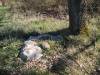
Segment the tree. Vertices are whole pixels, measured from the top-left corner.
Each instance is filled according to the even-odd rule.
[[[71,34],[75,34],[75,35],[80,33],[81,23],[81,16],[83,15],[80,15],[80,9],[82,0],[67,0],[68,2],[69,16],[69,29],[71,33]]]

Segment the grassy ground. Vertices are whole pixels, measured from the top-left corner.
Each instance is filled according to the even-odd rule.
[[[10,16],[5,15],[4,12],[6,13],[4,7],[3,9],[1,6],[0,11],[4,11],[0,20],[0,75],[6,75],[10,73],[11,72],[15,71],[19,66],[23,67],[23,65],[18,64],[17,60],[17,56],[20,48],[24,41],[32,35],[36,35],[46,33],[56,33],[61,30],[61,31],[68,27],[68,21],[66,20],[60,20],[52,18],[33,17],[23,17],[21,14],[18,18],[18,15],[14,15],[13,17],[7,13]],[[99,23],[100,18],[98,17],[91,19],[88,26],[88,28],[91,32],[91,28],[95,28],[92,26],[95,26],[97,37],[95,49],[93,45],[91,45],[87,47],[87,36],[83,34],[76,36],[69,36],[63,35],[64,39],[63,41],[57,41],[47,40],[50,44],[51,45],[51,49],[49,51],[45,51],[44,54],[51,57],[57,55],[57,53],[59,53],[63,56],[61,60],[63,63],[59,65],[59,64],[55,67],[59,68],[55,71],[57,72],[44,71],[40,71],[36,69],[32,68],[34,69],[27,70],[24,74],[24,70],[22,73],[24,75],[89,75],[93,74],[97,71],[94,71],[99,67],[100,67],[100,30],[100,25],[99,27],[100,21]],[[85,48],[84,43],[86,43],[86,47]],[[65,61],[68,64],[65,64],[64,66]],[[64,68],[62,68],[60,69],[59,66]],[[11,16],[10,17],[10,18],[7,17]],[[62,34],[64,33],[59,33]],[[91,26],[93,27],[90,27]]]

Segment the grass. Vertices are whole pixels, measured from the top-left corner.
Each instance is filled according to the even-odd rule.
[[[23,65],[18,64],[17,60],[17,56],[20,48],[21,48],[21,46],[26,39],[30,37],[29,36],[41,34],[45,33],[56,32],[60,30],[62,30],[68,27],[68,21],[64,20],[60,20],[52,18],[42,18],[38,17],[24,18],[20,18],[20,17],[17,19],[15,14],[15,20],[14,17],[12,17],[9,19],[6,18],[4,14],[3,17],[0,21],[0,75],[6,75],[13,71],[14,71],[19,67],[23,67]],[[79,51],[82,49],[79,49],[81,44],[83,45],[84,42],[87,36],[86,35],[72,36],[68,36],[64,35],[66,38],[66,40],[61,41],[57,41],[47,40],[51,46],[51,49],[46,51],[44,51],[44,54],[48,56],[55,56],[55,52],[58,52],[62,54],[67,59],[63,59],[66,61],[70,61],[69,64],[65,65],[65,69],[63,71],[62,68],[59,72],[60,75],[89,75],[92,73],[93,73],[97,66],[100,66],[100,56],[99,58],[100,50],[100,30],[99,21],[97,21],[97,17],[90,20],[89,26],[94,25],[96,29],[97,35],[96,47],[94,51],[94,49],[93,46],[90,46],[83,51]],[[31,69],[24,72],[23,70],[22,75],[56,75],[56,73],[54,73],[47,71],[40,71],[36,69]],[[0,12],[5,10],[5,8],[1,7],[0,8]],[[90,27],[88,27],[90,31]],[[2,22],[5,21],[6,19],[6,22]],[[40,42],[42,42],[41,40]],[[60,64],[59,66],[61,66]]]
[[[24,41],[29,38],[29,36],[40,34],[51,32],[62,29],[65,27],[66,27],[66,21],[64,20],[61,21],[53,19],[54,18],[47,18],[49,19],[41,20],[43,19],[34,21],[34,18],[32,22],[31,20],[31,23],[22,23],[25,21],[19,22],[18,20],[18,23],[16,18],[16,21],[12,21],[12,19],[10,19],[6,22],[8,23],[2,23],[1,27],[0,28],[0,57],[1,55],[0,62],[0,67],[2,70],[1,70],[2,72],[1,71],[0,73],[3,74],[4,74],[5,74],[5,71],[4,72],[2,71],[3,69],[6,70],[8,70],[9,73],[9,70],[12,71],[16,69],[16,68],[20,66],[17,62],[17,56],[20,48]],[[39,73],[34,72],[30,73],[31,71],[32,70],[26,72],[28,73],[25,74],[32,74],[41,75],[41,73],[37,72]],[[48,52],[46,50],[45,54],[47,52],[47,54],[53,53],[49,51]],[[3,19],[2,20],[2,21],[6,19],[5,18]],[[43,75],[47,74],[45,73],[43,73]],[[52,44],[52,41],[48,41],[51,42]],[[59,23],[56,23],[57,22]],[[55,41],[54,42],[55,44]]]

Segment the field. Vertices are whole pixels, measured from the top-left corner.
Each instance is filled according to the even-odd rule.
[[[17,75],[19,74],[24,75],[90,75],[95,73],[96,74],[100,73],[100,33],[100,21],[99,23],[100,17],[91,18],[87,24],[87,27],[89,32],[85,31],[81,32],[84,33],[76,36],[71,35],[67,35],[65,34],[65,30],[67,30],[68,26],[68,19],[66,19],[62,20],[53,18],[40,16],[36,16],[26,17],[22,15],[15,14],[12,16],[9,11],[9,13],[7,13],[7,8],[1,7],[0,8],[0,48],[0,75],[10,75],[8,74]],[[49,58],[53,58],[53,56],[57,55],[57,53],[61,55],[61,56],[63,55],[62,59],[60,60],[63,62],[55,66],[56,68],[53,69],[55,70],[54,72],[46,70],[44,71],[38,69],[32,68],[28,70],[28,69],[21,70],[19,73],[15,70],[19,68],[19,67],[23,68],[25,64],[19,64],[17,60],[17,55],[18,57],[19,50],[23,44],[25,40],[27,40],[29,37],[34,35],[35,36],[39,35],[42,34],[47,34],[56,35],[58,34],[62,36],[63,38],[63,40],[59,41],[51,40],[47,40],[51,46],[51,49],[46,51],[44,51],[44,55],[49,56],[51,57]],[[95,45],[93,44],[90,45],[91,41],[90,40],[93,28],[95,30],[96,34],[96,40]],[[39,42],[46,41],[44,40],[43,40]],[[86,35],[87,34],[88,34],[90,35]],[[68,64],[65,64],[66,63]]]

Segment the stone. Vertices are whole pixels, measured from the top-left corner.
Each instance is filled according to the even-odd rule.
[[[29,40],[28,40],[24,42],[24,45],[27,46],[37,46],[38,45],[35,41]]]
[[[42,35],[34,36],[30,36],[29,39],[24,42],[24,46],[22,47],[18,56],[24,61],[25,60],[36,60],[40,59],[43,55],[42,54],[42,48],[45,49],[50,49],[50,44],[46,41],[44,40],[63,40],[62,36],[58,35],[57,36],[46,34],[40,34]],[[45,41],[40,44],[40,45],[35,41],[38,41],[40,40],[44,41],[43,40]],[[41,46],[41,47],[40,48],[40,46]]]
[[[41,45],[43,49],[50,49],[50,46],[48,42],[42,42]]]
[[[35,41],[27,40],[29,41],[25,41],[24,46],[21,50],[20,55],[20,57],[23,61],[28,60],[32,61],[33,60],[37,60],[41,58],[42,56],[42,50],[37,44]]]

